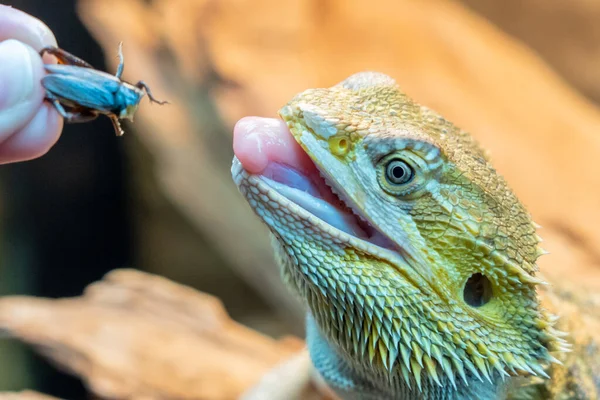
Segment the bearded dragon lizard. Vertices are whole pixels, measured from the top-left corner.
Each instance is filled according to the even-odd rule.
[[[313,364],[331,388],[343,399],[580,399],[598,398],[600,387],[596,342],[576,342],[575,357],[564,355],[570,350],[553,312],[562,296],[547,292],[555,301],[539,300],[544,282],[537,274],[536,260],[543,253],[533,220],[473,138],[437,113],[409,99],[389,76],[368,72],[356,74],[330,89],[310,89],[296,96],[279,111],[283,121],[246,119],[236,125],[232,177],[251,207],[272,232],[273,244],[283,278],[307,306],[307,342]],[[589,380],[572,385],[576,374]]]

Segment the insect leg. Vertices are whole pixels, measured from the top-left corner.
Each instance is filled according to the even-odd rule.
[[[58,99],[53,94],[47,93],[45,98],[51,101],[54,107],[65,120],[70,123],[88,122],[97,118],[99,114],[89,110],[83,109],[78,112],[74,112],[66,111],[65,109]]]
[[[88,122],[94,120],[98,117],[99,114],[95,112],[88,110],[83,109],[82,111],[78,112],[69,112],[69,117],[66,122],[73,123],[83,123]]]
[[[120,42],[119,45],[118,51],[119,63],[116,74],[116,78],[121,79],[124,67],[124,57],[122,51],[122,42]]]
[[[57,58],[60,64],[73,65],[93,69],[92,65],[70,53],[62,49],[53,46],[49,46],[40,50],[39,54],[42,56],[46,53],[53,55]]]
[[[145,82],[141,81],[139,81],[135,86],[140,89],[141,89],[145,90],[150,100],[155,103],[162,105],[164,104],[168,104],[168,101],[159,101],[154,98],[152,94],[150,89]]]
[[[116,136],[120,136],[124,135],[124,132],[121,126],[119,119],[114,115],[108,115],[114,127]]]

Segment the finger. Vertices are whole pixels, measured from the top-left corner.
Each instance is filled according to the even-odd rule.
[[[47,46],[57,46],[57,42],[51,30],[41,21],[26,13],[8,6],[0,5],[0,42],[9,39],[15,39],[27,44],[37,51]]]
[[[63,126],[63,120],[51,104],[45,103],[39,109],[37,113],[24,128],[10,137],[0,145],[0,164],[11,162],[24,161],[36,158],[43,155],[55,144],[59,137]]]
[[[43,102],[45,91],[41,85],[41,80],[45,73],[41,58],[37,52],[44,47],[57,45],[54,35],[43,22],[21,11],[8,6],[0,5],[0,163],[27,160],[44,154],[57,140],[63,125],[62,119],[53,107]],[[50,56],[46,62],[54,62]]]
[[[32,48],[16,40],[7,40],[0,43],[0,144],[25,127],[39,110],[44,98],[45,91],[41,85],[41,79],[45,72],[44,71],[41,58]]]

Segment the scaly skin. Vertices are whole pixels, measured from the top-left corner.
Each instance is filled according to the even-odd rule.
[[[509,400],[577,400],[600,399],[600,295],[588,292],[567,282],[565,277],[559,282],[554,282],[552,286],[541,288],[540,293],[541,300],[544,305],[561,316],[558,327],[568,333],[567,341],[572,344],[572,351],[559,355],[561,364],[553,364],[545,371],[552,379],[530,379],[522,380],[512,388],[509,394]]]
[[[284,279],[304,301],[308,309],[307,341],[314,364],[331,387],[344,399],[493,399],[525,395],[539,396],[546,386],[530,377],[545,377],[560,353],[568,346],[553,326],[557,319],[541,306],[536,289],[542,282],[537,276],[536,259],[543,253],[530,216],[490,163],[473,138],[431,110],[417,104],[402,93],[391,78],[377,73],[360,73],[331,88],[306,90],[279,111],[294,137],[315,164],[327,184],[354,214],[360,229],[348,232],[335,228],[292,201],[288,191],[258,175],[246,172],[235,158],[232,170],[234,179],[243,195],[273,233],[273,241]],[[392,161],[402,163],[409,181],[393,181],[387,173]],[[480,279],[476,286],[469,279]]]

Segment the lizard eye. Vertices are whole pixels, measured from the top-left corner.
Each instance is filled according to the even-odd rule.
[[[412,180],[414,176],[414,172],[412,168],[404,161],[400,159],[393,159],[387,163],[386,168],[386,177],[387,181],[391,184],[398,185],[406,184]]]
[[[423,193],[420,189],[422,189],[429,178],[429,172],[426,162],[417,154],[410,151],[396,152],[378,161],[377,168],[377,179],[380,186],[387,193],[403,201],[409,201],[418,197]]]
[[[465,285],[463,292],[464,301],[471,307],[480,307],[488,303],[491,299],[493,294],[492,289],[492,285],[489,279],[484,275],[480,273],[476,273],[470,276]]]

